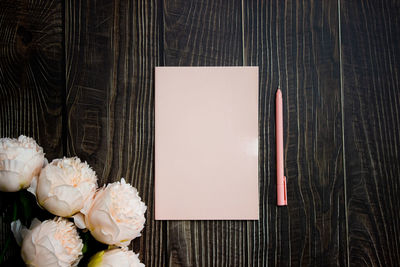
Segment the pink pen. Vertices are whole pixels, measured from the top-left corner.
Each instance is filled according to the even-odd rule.
[[[282,92],[278,87],[276,94],[276,149],[277,183],[277,206],[286,206],[287,204],[286,178],[284,175],[284,169],[283,146],[283,123]]]

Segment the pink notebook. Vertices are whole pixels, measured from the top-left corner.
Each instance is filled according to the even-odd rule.
[[[258,67],[156,67],[155,72],[155,220],[255,220],[259,219],[258,174]]]

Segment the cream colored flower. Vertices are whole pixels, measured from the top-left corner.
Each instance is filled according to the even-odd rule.
[[[69,217],[80,211],[83,207],[85,202],[91,199],[93,196],[97,187],[97,178],[95,173],[86,162],[82,163],[78,157],[71,158],[55,159],[42,170],[37,183],[36,194],[38,203],[50,212],[58,216]]]
[[[47,220],[41,223],[33,223],[33,226],[23,234],[21,253],[22,258],[27,266],[42,267],[64,267],[77,266],[82,254],[83,244],[73,223],[63,218],[56,218],[53,220]]]
[[[141,263],[138,257],[138,254],[136,254],[132,251],[122,248],[124,249],[114,249],[101,251],[95,254],[90,260],[88,267],[145,267],[145,264]]]
[[[21,135],[18,139],[4,138],[0,138],[0,191],[11,192],[15,192],[28,187],[35,176],[38,176],[44,163],[44,156],[43,149],[36,143],[34,139]]]
[[[84,208],[81,212],[85,215],[84,217],[86,226],[90,231],[94,238],[100,242],[111,245],[122,246],[127,246],[135,238],[140,236],[140,231],[144,228],[145,219],[144,214],[146,210],[146,206],[141,200],[136,189],[129,184],[128,185],[122,177],[121,182],[109,184],[98,191],[95,196],[91,204],[88,208]]]

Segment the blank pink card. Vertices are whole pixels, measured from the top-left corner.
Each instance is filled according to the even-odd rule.
[[[156,67],[155,72],[155,220],[255,220],[259,219],[258,186],[258,67]]]

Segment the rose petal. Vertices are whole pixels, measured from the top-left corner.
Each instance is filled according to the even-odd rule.
[[[23,240],[21,251],[21,255],[25,263],[30,266],[40,266],[63,267],[76,266],[82,254],[82,250],[83,244],[76,230],[76,228],[70,221],[60,218],[56,218],[53,220],[47,220],[35,226],[32,230],[28,230],[28,233]]]
[[[57,196],[53,196],[48,198],[42,203],[41,204],[45,209],[53,214],[64,217],[68,217],[72,215],[74,215],[73,214],[68,202],[58,199]]]
[[[21,233],[23,228],[23,227],[27,228],[24,226],[22,225],[20,220],[16,220],[16,221],[11,222],[11,230],[18,245],[21,246],[23,238]]]
[[[76,226],[80,229],[84,229],[87,228],[86,225],[85,220],[85,216],[81,213],[79,212],[72,216],[72,217]]]
[[[22,176],[18,173],[10,171],[1,170],[0,173],[0,191],[7,192],[16,192],[20,190],[24,185],[25,184],[21,184],[21,179],[23,182],[23,180]]]
[[[38,177],[37,176],[33,177],[33,178],[30,185],[27,189],[27,191],[31,193],[36,197],[36,193],[37,185]]]

